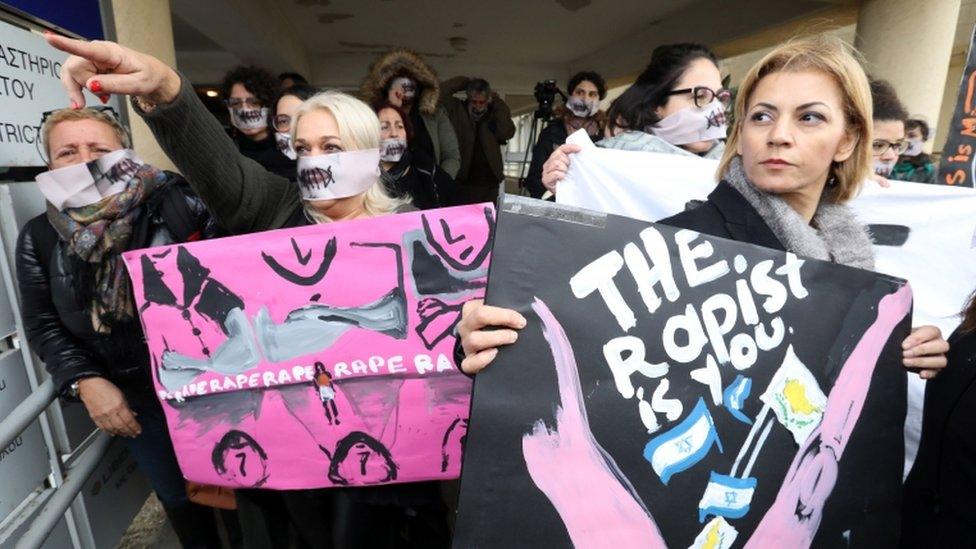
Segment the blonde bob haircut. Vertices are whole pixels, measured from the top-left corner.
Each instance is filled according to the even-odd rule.
[[[74,109],[66,108],[55,111],[45,118],[40,135],[47,161],[50,165],[51,152],[49,146],[49,135],[57,125],[63,122],[87,120],[92,120],[103,123],[112,128],[123,149],[131,148],[129,134],[117,119],[106,111],[88,108]]]
[[[794,72],[816,70],[831,76],[837,84],[843,97],[846,131],[856,140],[852,155],[844,161],[832,164],[828,178],[835,181],[824,188],[824,199],[831,203],[844,203],[856,195],[862,182],[870,175],[872,163],[872,101],[868,79],[861,65],[858,52],[838,38],[827,35],[818,35],[790,40],[769,53],[751,68],[740,85],[734,107],[734,120],[723,156],[718,167],[718,178],[727,171],[733,159],[738,156],[737,150],[747,106],[752,94],[760,81],[768,75],[780,72]]]
[[[348,94],[334,90],[328,90],[317,94],[304,101],[295,112],[291,126],[291,134],[293,142],[296,138],[297,127],[302,116],[316,110],[326,110],[335,118],[344,150],[359,150],[379,148],[380,124],[376,114],[362,101]],[[364,194],[364,208],[371,217],[392,213],[410,201],[394,198],[389,195],[378,177],[376,181]],[[316,223],[331,222],[328,217],[313,209],[307,201],[304,205],[306,215]]]

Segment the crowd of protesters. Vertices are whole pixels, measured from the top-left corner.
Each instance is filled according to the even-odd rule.
[[[484,78],[461,76],[442,81],[421,55],[400,48],[383,55],[370,66],[357,94],[318,88],[296,73],[273,74],[252,66],[229,70],[221,86],[231,126],[228,132],[206,108],[185,76],[156,58],[110,42],[84,42],[48,34],[48,42],[71,55],[61,72],[71,106],[46,117],[41,130],[49,170],[62,181],[87,174],[85,164],[98,159],[135,165],[122,187],[92,202],[42,184],[49,210],[23,227],[17,249],[17,270],[29,343],[45,362],[63,399],[82,401],[98,428],[123,438],[156,492],[184,547],[220,547],[213,512],[189,500],[152,380],[150,362],[120,254],[137,248],[268,230],[389,215],[411,210],[496,201],[505,178],[504,146],[516,133],[509,106]],[[608,85],[597,71],[581,71],[567,80],[566,97],[534,142],[524,189],[536,199],[556,195],[579,147],[565,143],[568,135],[583,129],[599,147],[719,159],[718,183],[706,202],[661,223],[864,269],[874,269],[873,253],[868,236],[846,205],[862,185],[894,179],[932,183],[935,177],[933,158],[922,149],[931,136],[927,122],[910,116],[889,83],[868,78],[856,52],[839,40],[820,36],[789,41],[762,58],[738,84],[737,95],[725,87],[715,54],[700,44],[659,45],[633,84],[603,110]],[[935,326],[918,326],[904,342],[904,365],[930,381],[919,459],[906,484],[904,538],[906,547],[967,545],[976,517],[966,502],[976,479],[976,432],[971,427],[976,394],[959,386],[976,357],[976,304],[969,304],[961,327],[947,340]],[[245,547],[446,547],[450,545],[449,506],[438,483],[424,482],[362,488],[280,491],[236,490],[239,525]],[[465,305],[458,324],[457,367],[470,376],[489,366],[501,346],[512,344],[527,321],[516,312],[473,301]],[[181,176],[137,161],[126,129],[107,110],[85,106],[82,90],[127,96]],[[301,176],[337,155],[353,166],[324,193],[300,184]]]

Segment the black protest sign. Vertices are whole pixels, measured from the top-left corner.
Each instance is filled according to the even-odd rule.
[[[976,50],[973,46],[976,42],[976,27],[974,30],[966,65],[961,81],[947,141],[943,149],[936,182],[940,184],[969,187],[974,187],[974,179],[976,179],[976,164],[974,164],[974,153],[976,153]]]
[[[501,349],[493,363],[476,378],[461,484],[455,547],[797,547],[847,544],[872,548],[898,544],[906,389],[900,343],[909,333],[912,291],[902,280],[688,231],[506,195],[498,220],[486,302],[518,310],[529,320],[515,344]]]

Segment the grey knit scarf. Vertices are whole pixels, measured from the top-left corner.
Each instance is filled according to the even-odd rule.
[[[831,204],[821,201],[811,223],[807,223],[799,214],[780,197],[759,191],[746,178],[740,158],[736,157],[731,163],[723,178],[753,206],[787,250],[800,256],[823,260],[858,268],[874,270],[874,259],[872,245],[866,228],[858,221],[850,208],[841,204]]]

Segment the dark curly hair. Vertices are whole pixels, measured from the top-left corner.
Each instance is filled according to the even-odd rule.
[[[873,119],[879,121],[905,121],[909,118],[909,114],[899,99],[896,91],[890,83],[884,80],[880,80],[870,79],[870,85],[873,107]]]
[[[660,121],[660,117],[655,113],[655,109],[664,105],[669,99],[668,92],[674,88],[691,63],[699,59],[708,59],[717,66],[717,58],[713,52],[701,44],[689,43],[659,45],[652,52],[650,63],[631,86],[611,104],[608,123],[611,131],[618,127],[639,131]]]
[[[581,71],[572,76],[569,80],[566,89],[566,93],[572,95],[576,87],[583,81],[588,81],[594,84],[597,89],[599,97],[601,100],[605,98],[607,92],[606,83],[603,77],[599,74],[593,71]]]
[[[226,73],[222,81],[221,90],[224,98],[229,98],[234,84],[240,83],[251,93],[261,101],[263,107],[271,108],[278,92],[279,84],[275,77],[265,69],[254,66],[238,66]]]

